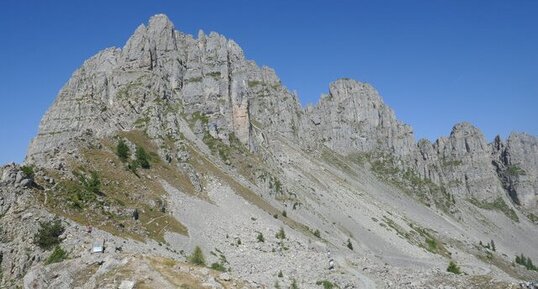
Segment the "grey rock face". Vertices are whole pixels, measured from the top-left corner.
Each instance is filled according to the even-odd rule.
[[[445,185],[449,193],[465,198],[470,197],[482,200],[493,200],[503,195],[502,187],[494,168],[491,164],[490,150],[486,140],[480,130],[468,123],[461,123],[455,125],[449,137],[444,137],[437,140],[435,144],[431,144],[423,141],[418,143],[417,171],[421,173],[423,177],[430,179],[436,183]]]
[[[375,89],[367,84],[345,79],[341,79],[331,83],[328,95],[323,96],[316,107],[308,107],[302,120],[301,135],[304,143],[322,143],[328,147],[344,155],[357,152],[366,152],[379,151],[388,152],[398,156],[408,155],[414,148],[414,136],[411,128],[397,120],[392,110],[384,104],[381,98]]]
[[[55,160],[56,153],[70,147],[76,138],[86,134],[98,137],[111,136],[122,130],[141,129],[160,145],[167,138],[177,139],[188,122],[197,138],[212,137],[227,143],[233,137],[252,151],[256,151],[273,137],[279,135],[307,149],[325,146],[345,156],[356,153],[380,153],[394,156],[399,170],[414,170],[420,176],[446,188],[447,192],[459,197],[490,201],[503,196],[507,189],[514,200],[529,208],[536,207],[537,175],[536,138],[525,135],[512,135],[502,149],[488,144],[481,132],[470,124],[464,123],[456,125],[449,137],[441,138],[434,143],[423,140],[416,143],[411,127],[397,120],[393,111],[384,103],[376,90],[367,84],[343,78],[330,84],[329,93],[321,98],[317,105],[301,108],[297,96],[285,88],[272,69],[258,66],[245,58],[242,50],[235,42],[213,32],[207,35],[201,31],[196,38],[177,31],[165,15],[155,15],[147,25],[139,26],[123,48],[111,48],[104,50],[88,60],[72,75],[41,122],[39,132],[29,147],[26,161],[47,167],[62,167],[62,160]],[[169,162],[174,158],[182,163],[188,156],[178,142],[178,152],[160,151],[160,155]]]
[[[522,133],[514,133],[509,136],[505,144],[498,136],[491,146],[495,165],[500,178],[505,188],[516,202],[524,207],[535,210],[538,206],[538,140],[536,137]]]
[[[203,125],[214,129],[216,137],[227,140],[229,134],[233,133],[246,145],[250,145],[249,96],[247,73],[252,67],[245,61],[241,49],[233,42],[215,33],[208,36],[200,32],[198,40],[174,30],[172,23],[163,15],[158,15],[151,18],[148,26],[141,25],[122,49],[112,48],[104,50],[84,63],[82,67],[76,71],[68,82],[62,89],[54,104],[45,115],[41,123],[39,133],[30,146],[28,153],[28,161],[46,165],[47,154],[60,146],[67,144],[72,137],[90,129],[97,137],[110,135],[118,131],[136,128],[144,128],[150,137],[157,138],[178,132],[177,118],[183,113],[189,120],[195,112],[207,116],[208,120]]]

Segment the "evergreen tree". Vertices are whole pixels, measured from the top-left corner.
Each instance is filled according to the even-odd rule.
[[[205,265],[205,258],[203,254],[202,249],[198,246],[196,246],[192,254],[189,258],[189,261],[194,264],[199,265]]]
[[[135,154],[137,163],[139,166],[145,169],[150,169],[149,158],[145,150],[141,147],[137,147],[136,150]]]
[[[118,143],[116,148],[116,152],[118,156],[122,161],[126,161],[128,159],[129,155],[129,148],[123,139],[120,139]]]
[[[351,250],[353,250],[353,246],[350,239],[348,237],[347,243],[347,247]]]

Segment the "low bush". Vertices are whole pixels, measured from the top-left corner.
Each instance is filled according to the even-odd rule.
[[[222,272],[226,272],[227,270],[224,266],[223,264],[215,262],[211,264],[211,269]]]
[[[447,272],[450,272],[456,274],[461,274],[461,270],[460,268],[455,262],[451,261],[450,262],[447,268]]]
[[[277,239],[281,239],[282,240],[286,238],[286,235],[284,229],[281,227],[279,231],[277,232],[275,236]]]
[[[322,285],[324,289],[331,289],[335,288],[335,285],[331,282],[327,280],[320,280],[322,281],[318,281],[317,280],[316,285]]]
[[[26,166],[22,166],[21,169],[22,171],[27,177],[32,178],[34,177],[34,170],[33,166],[32,166],[24,165]]]
[[[61,262],[67,258],[67,252],[59,246],[56,246],[54,250],[45,262],[45,264],[49,264]]]
[[[258,233],[257,237],[257,241],[260,242],[265,242],[265,239],[262,233],[260,233],[262,232]]]

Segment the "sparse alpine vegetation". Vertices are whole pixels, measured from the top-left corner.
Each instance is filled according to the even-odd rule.
[[[455,262],[451,261],[450,262],[447,268],[447,272],[450,272],[458,275],[462,273],[460,268]]]
[[[189,261],[194,264],[197,265],[205,266],[205,259],[204,255],[200,246],[196,246],[189,258]]]
[[[519,255],[521,256],[516,256],[515,261],[516,263],[521,265],[525,267],[527,270],[538,271],[538,267],[535,266],[537,265],[534,265],[530,257],[527,257],[523,254]]]
[[[50,255],[45,262],[45,264],[49,264],[61,262],[67,258],[68,254],[61,246],[57,245],[53,251]]]

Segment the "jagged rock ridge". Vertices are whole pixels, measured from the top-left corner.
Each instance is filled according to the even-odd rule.
[[[89,130],[99,137],[113,134],[118,131],[144,127],[149,136],[155,139],[177,134],[183,117],[197,120],[195,132],[201,139],[206,132],[227,143],[231,134],[253,151],[271,134],[278,133],[307,147],[325,146],[343,155],[358,153],[384,152],[397,157],[399,167],[416,171],[420,176],[446,187],[450,193],[460,197],[493,200],[505,195],[503,188],[508,189],[515,202],[534,210],[537,206],[536,148],[538,141],[534,136],[514,134],[508,140],[503,153],[493,152],[494,145],[488,145],[482,133],[472,125],[464,123],[456,125],[448,138],[441,138],[433,144],[423,140],[416,144],[411,128],[397,120],[391,109],[384,104],[377,91],[367,84],[347,79],[338,80],[330,85],[328,94],[322,97],[317,105],[301,109],[297,96],[289,92],[270,68],[258,68],[255,63],[245,59],[243,52],[235,42],[213,32],[207,35],[200,31],[197,39],[177,31],[165,15],[156,15],[150,19],[148,26],[140,25],[122,49],[114,48],[106,49],[87,61],[75,72],[41,122],[39,133],[30,146],[27,161],[47,164],[45,156],[75,135]],[[253,124],[264,128],[257,135]],[[515,168],[522,168],[517,175],[513,175]]]

